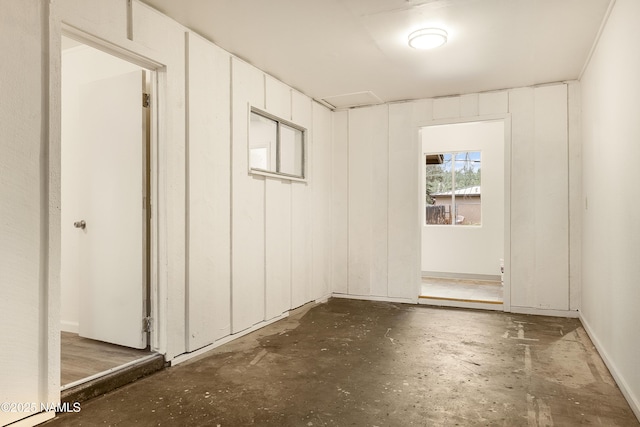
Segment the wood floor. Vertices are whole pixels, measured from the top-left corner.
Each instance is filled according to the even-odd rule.
[[[149,351],[139,350],[111,344],[80,337],[76,333],[61,332],[61,383],[62,387],[97,374],[140,359],[153,353]]]
[[[502,304],[503,300],[503,287],[501,281],[471,280],[464,279],[443,278],[423,277],[420,298],[427,299],[455,301],[475,303],[494,304]]]

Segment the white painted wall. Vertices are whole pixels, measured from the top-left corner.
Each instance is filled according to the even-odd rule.
[[[388,296],[387,254],[388,176],[388,105],[373,107],[349,110],[348,145],[348,270],[348,294],[355,295]]]
[[[61,185],[62,189],[61,218],[61,241],[62,245],[61,256],[61,329],[70,332],[78,332],[80,301],[80,284],[78,278],[79,243],[78,238],[82,235],[72,226],[73,222],[80,220],[76,215],[84,197],[81,190],[84,177],[82,173],[82,147],[86,143],[81,135],[77,124],[79,113],[80,88],[87,83],[123,74],[140,69],[140,67],[85,45],[81,45],[62,51],[62,109],[61,113],[62,127]]]
[[[577,103],[568,101],[567,83],[548,86],[423,100],[350,110],[334,113],[334,219],[334,251],[333,274],[334,292],[371,297],[399,298],[406,301],[415,301],[418,295],[421,267],[422,194],[419,187],[422,174],[419,128],[427,125],[497,119],[505,119],[505,169],[509,178],[505,183],[505,222],[511,235],[505,235],[505,309],[557,314],[576,309],[578,293],[579,281],[569,278],[569,239],[577,243],[576,230],[569,228],[569,201],[579,197],[579,170],[573,169],[569,182],[569,164],[576,169],[575,126]],[[337,254],[346,254],[348,259],[346,266]],[[572,159],[569,163],[568,152],[571,147]]]
[[[158,261],[152,275],[157,287],[153,309],[158,322],[153,333],[154,347],[169,359],[208,344],[229,332],[238,332],[331,291],[415,302],[420,270],[420,147],[417,128],[441,120],[476,120],[496,115],[509,117],[511,181],[506,184],[511,216],[511,258],[507,260],[507,278],[511,278],[513,307],[564,310],[575,305],[568,299],[577,283],[569,282],[569,253],[568,202],[576,191],[568,179],[567,136],[571,128],[566,84],[377,106],[333,114],[275,79],[212,46],[173,21],[135,0],[53,0],[49,2],[6,0],[0,3],[0,45],[12,60],[0,62],[3,101],[0,105],[0,214],[2,302],[3,349],[0,353],[0,396],[4,400],[55,401],[59,398],[60,224],[60,42],[62,22],[125,55],[135,54],[141,62],[158,68],[158,138],[151,157],[158,173],[153,179],[154,213],[153,257]],[[308,170],[311,179],[305,183],[249,175],[247,165],[247,116],[250,103],[309,129]],[[593,216],[584,227],[590,238],[585,244],[585,260],[595,261],[583,272],[598,278],[615,279],[622,284],[613,301],[621,310],[601,312],[602,287],[592,284],[585,296],[589,315],[603,340],[613,317],[625,338],[633,339],[634,314],[627,304],[635,295],[628,284],[634,272],[628,243],[604,264],[596,242],[620,231],[609,224],[597,225]],[[634,111],[622,90],[602,65],[611,59],[622,62],[614,45],[597,54],[585,79],[588,85],[586,105],[600,115],[600,100],[614,95],[621,112]],[[638,381],[632,369],[636,346],[609,337],[605,343],[637,395]],[[610,36],[614,41],[633,32],[628,16],[634,17],[638,7],[620,0],[619,29]],[[609,116],[602,128],[588,129],[592,139],[621,125]],[[637,136],[636,128],[623,128],[621,144]],[[595,188],[591,178],[586,178],[588,195]],[[584,163],[595,170],[595,155]],[[331,288],[326,270],[331,259]],[[612,94],[603,94],[602,87],[611,88]],[[548,203],[560,214],[550,214]],[[627,234],[634,221],[626,221]]]
[[[0,104],[0,291],[3,296],[0,300],[1,347],[0,352],[0,401],[5,402],[45,402],[59,398],[59,371],[55,363],[55,356],[49,356],[48,349],[55,349],[59,344],[59,337],[48,333],[49,328],[59,328],[59,320],[55,319],[54,326],[44,315],[48,308],[46,292],[50,279],[59,275],[59,268],[47,253],[48,241],[57,239],[48,233],[50,200],[55,206],[60,200],[48,199],[48,126],[45,107],[48,98],[47,59],[47,35],[43,23],[47,21],[48,7],[46,2],[8,0],[0,2],[0,50],[7,59],[0,62],[0,90],[2,97]],[[29,414],[10,413],[2,411],[0,415],[0,425],[6,425]],[[55,224],[59,220],[54,211],[50,221]],[[48,416],[41,416],[37,421],[43,422]],[[51,316],[59,315],[56,310]]]
[[[231,55],[209,42],[192,33],[187,33],[187,104],[188,108],[187,127],[187,195],[188,199],[187,234],[187,342],[186,351],[194,351],[230,334],[231,330],[231,278],[230,227],[231,223],[230,206],[230,152],[231,112],[229,107],[231,90],[230,77]]]
[[[640,371],[637,364],[640,351],[640,312],[637,307],[640,300],[638,249],[640,245],[640,226],[638,220],[640,205],[637,162],[640,157],[640,107],[638,103],[640,96],[640,61],[634,41],[640,39],[640,3],[634,0],[617,0],[588,66],[581,80],[582,96],[583,177],[582,273],[582,296],[581,317],[591,336],[636,414],[640,419]]]
[[[500,259],[504,259],[504,157],[505,135],[503,121],[487,121],[422,127],[421,131],[422,153],[443,153],[465,151],[481,151],[481,191],[481,226],[457,226],[425,225],[423,219],[422,232],[422,258],[421,268],[423,272],[492,276],[500,276]],[[422,192],[424,194],[424,171],[420,180]]]
[[[331,286],[332,174],[333,153],[331,112],[290,87],[237,59],[140,2],[92,0],[54,0],[47,2],[8,0],[0,3],[0,28],[2,51],[16,59],[0,63],[3,100],[0,106],[0,201],[1,270],[3,342],[7,343],[0,352],[0,395],[3,401],[46,402],[60,399],[59,353],[61,309],[60,264],[62,245],[60,236],[61,178],[61,40],[63,28],[116,54],[157,71],[158,85],[152,117],[158,126],[154,130],[152,191],[153,233],[153,314],[156,322],[152,334],[153,347],[168,360],[214,343],[230,334],[275,317],[294,307],[328,295]],[[307,128],[307,183],[248,175],[247,164],[247,115],[249,103]],[[74,302],[64,302],[66,318],[75,317]],[[2,425],[24,415],[0,414]],[[36,423],[54,414],[33,417],[28,423]],[[95,63],[95,67],[106,72],[105,64]]]
[[[236,333],[281,315],[291,309],[330,294],[329,262],[331,247],[328,237],[331,230],[331,123],[329,110],[243,61],[233,58],[232,65],[232,195],[232,332]],[[277,177],[267,177],[250,173],[247,154],[249,117],[250,107],[256,107],[268,113],[291,122],[306,129],[306,182]]]

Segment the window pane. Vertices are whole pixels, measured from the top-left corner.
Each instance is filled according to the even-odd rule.
[[[292,127],[280,123],[280,167],[279,172],[291,175],[303,177],[303,132]]]
[[[260,169],[262,170],[276,172],[276,160],[277,122],[252,112],[250,122],[249,151],[249,164],[251,169]]]
[[[481,157],[480,152],[475,152],[461,152],[455,154],[455,207],[454,212],[455,224],[462,225],[481,225]]]
[[[451,224],[452,186],[452,163],[453,157],[451,153],[427,154],[426,161],[426,187],[425,212],[426,224]]]

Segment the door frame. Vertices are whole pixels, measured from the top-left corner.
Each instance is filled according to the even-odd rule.
[[[159,165],[158,161],[160,126],[160,104],[158,100],[162,95],[165,67],[161,64],[92,35],[62,23],[61,28],[61,35],[143,68],[148,74],[150,104],[147,112],[148,126],[146,146],[143,168],[145,179],[147,201],[146,205],[147,219],[144,232],[145,240],[140,243],[146,246],[144,274],[146,285],[146,298],[143,302],[146,315],[151,317],[151,327],[147,339],[148,349],[155,352],[161,352],[161,344],[160,317],[161,311],[158,284],[159,253],[158,240],[159,229],[158,218],[158,187]],[[53,127],[60,129],[61,119],[59,112],[62,100],[59,91],[57,100],[58,114],[52,115],[54,119]],[[57,187],[52,185],[49,190],[49,199],[60,200],[60,180]],[[60,301],[61,290],[58,285],[55,289],[49,287],[49,300]],[[60,255],[56,261],[59,265],[61,261],[60,240],[56,242],[50,241],[50,251],[55,249]],[[61,145],[50,161],[60,167]],[[60,331],[59,314],[54,320],[54,330]],[[61,226],[59,219],[55,225],[57,235],[60,235]],[[63,75],[60,73],[55,77],[59,86]],[[57,243],[58,248],[51,248],[53,243]]]
[[[504,240],[503,244],[504,258],[503,301],[503,312],[511,312],[511,143],[511,114],[505,114],[474,116],[462,118],[439,119],[421,122],[417,125],[418,145],[418,158],[423,160],[421,129],[425,127],[443,125],[450,125],[489,121],[502,121],[504,125],[504,143],[503,147],[504,155]],[[422,230],[425,215],[424,202],[425,183],[424,178],[424,161],[420,161],[418,195],[419,205],[418,225],[417,232],[420,237],[419,254],[419,276],[422,277]],[[416,291],[416,295],[420,295],[422,283],[418,282]]]

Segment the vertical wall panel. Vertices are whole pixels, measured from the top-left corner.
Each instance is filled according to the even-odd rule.
[[[291,308],[295,308],[304,304],[310,300],[311,272],[311,194],[305,183],[294,182],[292,185],[292,277],[291,300]]]
[[[350,110],[349,115],[349,220],[349,272],[348,279],[349,293],[359,295],[370,295],[387,296],[387,238],[388,192],[388,106],[372,107]]]
[[[291,245],[291,218],[292,211],[291,206],[291,182],[272,178],[266,180],[266,226],[265,233],[266,251],[265,255],[266,267],[266,292],[265,296],[266,312],[266,319],[270,319],[280,315],[291,307],[291,288],[292,284],[291,275],[291,262],[292,258]]]
[[[348,137],[348,293],[354,295],[369,295],[371,290],[372,234],[372,177],[371,171],[373,154],[370,143],[371,125],[370,108],[361,108],[349,110]]]
[[[58,397],[40,393],[47,390],[46,342],[47,326],[53,331],[59,331],[59,318],[53,319],[53,323],[41,318],[46,312],[46,300],[43,296],[47,278],[41,276],[47,251],[46,229],[41,228],[48,222],[47,200],[42,193],[48,191],[45,174],[47,157],[41,157],[43,147],[48,144],[43,127],[46,123],[42,106],[48,95],[42,85],[45,66],[42,62],[46,49],[42,44],[43,36],[41,23],[46,19],[47,9],[44,2],[25,2],[18,0],[0,1],[0,48],[13,59],[0,62],[0,89],[2,96],[0,107],[0,275],[2,297],[0,301],[0,316],[2,347],[0,352],[0,397],[2,402],[44,402]],[[0,425],[6,425],[28,415],[27,413],[0,411]]]
[[[257,69],[235,58],[232,61],[232,226],[232,333],[239,332],[265,319],[265,286],[265,178],[248,174],[248,116],[250,105],[264,109],[264,75]]]
[[[265,213],[266,224],[265,233],[265,255],[266,283],[265,296],[266,320],[280,315],[291,307],[292,267],[292,186],[290,181],[282,180],[275,178],[266,178]],[[265,108],[267,112],[282,119],[291,120],[292,113],[291,96],[291,89],[268,74],[265,78]]]
[[[266,178],[265,209],[265,269],[266,277],[265,300],[266,320],[280,315],[291,307],[292,271],[292,186],[290,181],[273,178]],[[292,120],[291,88],[270,76],[265,75],[265,107],[266,111],[281,119]]]
[[[312,263],[311,236],[311,209],[312,201],[310,183],[292,182],[292,281],[291,298],[292,308],[302,305],[310,300]],[[312,100],[296,91],[292,91],[292,122],[308,129],[306,149],[308,153],[313,153],[314,142],[312,128]],[[307,162],[307,177],[313,177],[313,162]]]
[[[535,131],[535,174],[534,197],[536,203],[535,222],[537,226],[535,255],[539,267],[536,271],[536,294],[535,307],[563,310],[568,310],[568,152],[567,129],[567,92],[566,85],[554,85],[534,89],[535,105],[534,113]]]
[[[372,252],[371,267],[371,294],[377,296],[388,296],[388,218],[389,206],[388,202],[389,188],[389,130],[388,126],[389,114],[389,109],[387,105],[383,105],[370,108],[371,117],[370,121],[369,148],[372,152],[371,175],[371,192],[372,198],[370,207]]]
[[[563,310],[568,310],[568,184],[567,93],[566,84],[542,87],[510,90],[510,111],[512,115],[512,176],[511,219],[512,223],[511,248],[511,302],[513,306]]]
[[[348,183],[348,132],[349,114],[346,110],[332,113],[332,206],[333,210],[332,215],[332,291],[338,293],[348,293],[348,288],[348,203],[349,198]]]
[[[421,224],[420,197],[421,156],[419,138],[419,124],[431,119],[432,101],[420,101],[416,102],[393,104],[389,105],[389,193],[388,272],[389,280],[388,297],[416,298],[418,294],[420,279]]]
[[[267,75],[265,78],[265,107],[268,112],[282,119],[291,120],[292,116],[291,93],[292,92],[291,88],[272,77]]]
[[[188,135],[188,226],[187,341],[187,351],[191,351],[209,344],[230,333],[230,191],[230,114],[229,110],[230,92],[230,55],[196,35],[189,33],[188,38]]]
[[[535,200],[533,196],[533,185],[535,178],[535,170],[534,123],[533,119],[534,109],[534,91],[531,87],[509,91],[509,107],[512,119],[512,141],[511,216],[511,304],[515,306],[527,306],[528,302],[532,300],[535,290],[536,255],[534,246],[536,231],[535,214]]]
[[[313,113],[313,152],[310,153],[313,164],[311,179],[312,199],[312,286],[311,299],[317,299],[329,294],[331,287],[331,265],[332,202],[332,142],[331,111],[318,103],[313,103],[312,107]]]
[[[569,269],[569,286],[570,290],[569,305],[569,310],[579,310],[581,297],[581,276],[582,240],[581,236],[583,203],[582,192],[582,149],[581,126],[581,99],[580,84],[576,82],[568,83],[568,126],[569,184],[569,246],[570,250]]]

